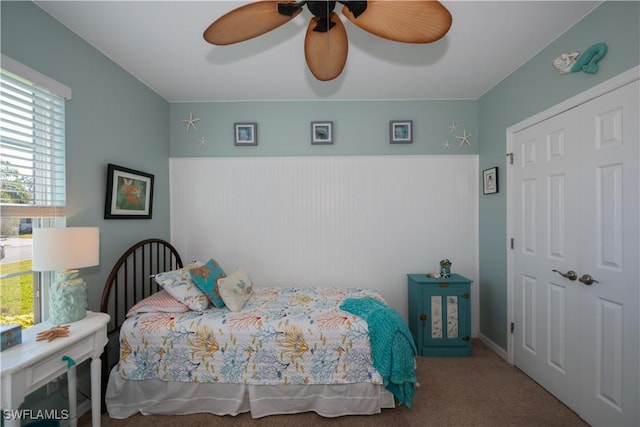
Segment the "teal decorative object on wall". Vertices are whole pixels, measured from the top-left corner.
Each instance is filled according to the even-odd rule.
[[[607,45],[603,43],[597,43],[589,48],[582,54],[576,51],[562,54],[554,60],[553,65],[561,74],[567,74],[582,71],[589,74],[595,74],[599,71],[597,63],[607,54]]]

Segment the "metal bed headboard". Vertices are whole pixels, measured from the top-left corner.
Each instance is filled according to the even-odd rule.
[[[109,341],[102,355],[102,394],[103,400],[102,411],[106,411],[104,399],[109,372],[118,360],[119,354],[119,331],[129,309],[139,301],[158,291],[160,288],[153,278],[158,273],[174,270],[183,267],[183,262],[178,252],[172,244],[162,239],[153,238],[137,242],[124,252],[114,265],[105,283],[101,299],[100,311],[110,315],[107,331]]]

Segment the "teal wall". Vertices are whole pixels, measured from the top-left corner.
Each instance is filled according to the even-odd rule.
[[[607,1],[482,97],[478,103],[480,135],[480,171],[497,165],[503,172],[506,165],[506,129],[523,120],[639,64],[640,60],[640,2],[611,2]],[[507,293],[506,204],[506,173],[499,173],[499,194],[479,197],[479,249],[481,318],[480,332],[506,351],[507,347]],[[579,72],[561,76],[552,66],[553,59],[562,53],[574,50],[581,52],[599,41],[608,44],[608,54],[599,64],[601,70],[594,76]]]
[[[169,148],[168,103],[86,42],[30,2],[1,1],[1,49],[2,53],[70,87],[74,97],[66,103],[67,225],[72,226],[99,226],[101,242],[100,266],[82,270],[88,285],[90,311],[98,311],[102,288],[111,267],[126,248],[137,241],[150,236],[169,238],[169,177],[168,166]],[[155,175],[153,218],[149,220],[103,220],[108,162]]]
[[[477,101],[463,100],[459,101],[289,101],[190,103],[170,104],[170,157],[281,156],[431,154],[478,154],[477,121]],[[258,126],[258,145],[254,147],[234,147],[234,122],[256,122]],[[413,144],[389,144],[389,120],[413,120]],[[334,145],[310,145],[310,121],[333,121]],[[199,120],[196,129],[187,129],[184,120],[191,115]],[[460,145],[461,140],[455,137],[462,135],[465,129],[471,143]],[[452,122],[456,122],[457,130],[451,133],[450,127]],[[446,140],[450,143],[451,149],[444,148]],[[202,137],[206,139],[206,144],[201,144]]]
[[[163,99],[32,3],[26,2],[0,1],[2,53],[70,87],[74,97],[66,103],[67,225],[72,226],[100,226],[100,266],[83,269],[83,274],[88,286],[89,310],[98,311],[102,289],[111,267],[126,248],[137,241],[150,236],[169,238],[169,127],[167,121],[170,105]],[[108,162],[154,174],[155,181],[153,220],[103,220]],[[44,390],[40,389],[29,396],[23,407],[34,409],[62,409],[69,405],[59,392],[47,397]],[[90,388],[87,362],[78,368],[79,389],[88,394]]]
[[[92,47],[30,2],[1,1],[0,5],[1,23],[1,52],[71,87],[74,97],[67,105],[67,164],[68,224],[74,226],[99,226],[101,230],[101,266],[84,270],[89,287],[89,308],[97,311],[102,286],[110,267],[126,246],[150,235],[169,239],[169,157],[228,156],[394,154],[480,154],[480,170],[495,166],[505,169],[506,129],[524,119],[640,63],[640,2],[606,2],[583,20],[478,100],[448,101],[333,101],[169,104]],[[506,208],[505,173],[500,173],[500,194],[479,197],[481,333],[506,350],[507,340]],[[154,212],[152,220],[103,220],[106,163],[112,163],[155,174]],[[551,66],[553,59],[562,52],[585,49],[597,42],[607,42],[609,50],[597,75],[576,74],[561,76]],[[255,147],[233,147],[233,123],[238,121],[258,121],[259,146]],[[388,143],[388,123],[390,119],[414,120],[414,145],[392,145]],[[336,144],[329,146],[310,146],[309,122],[313,120],[334,120]],[[472,135],[472,147],[462,147],[448,129],[452,121]],[[32,408],[53,408],[36,393],[27,405]],[[187,131],[183,121],[191,113],[200,120],[197,129]],[[447,139],[452,145],[450,152],[441,147]],[[208,143],[199,143],[204,136]]]

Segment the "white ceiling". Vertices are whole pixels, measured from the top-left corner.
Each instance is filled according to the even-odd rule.
[[[453,26],[445,37],[433,44],[417,45],[397,43],[371,35],[343,19],[350,43],[347,64],[342,74],[331,82],[318,82],[308,70],[304,58],[304,39],[310,12],[306,10],[292,21],[268,34],[235,45],[213,46],[204,41],[202,34],[209,24],[225,13],[248,2],[225,1],[39,1],[35,3],[169,102],[194,102],[252,100],[348,99],[353,100],[386,99],[477,99],[594,9],[601,1],[442,1],[453,15]],[[567,50],[579,49],[585,46],[567,46]],[[335,9],[340,15],[341,5]]]

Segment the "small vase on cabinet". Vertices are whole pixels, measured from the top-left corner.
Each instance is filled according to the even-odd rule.
[[[440,261],[440,275],[442,278],[446,278],[450,277],[451,273],[451,261],[448,259],[444,259]]]

